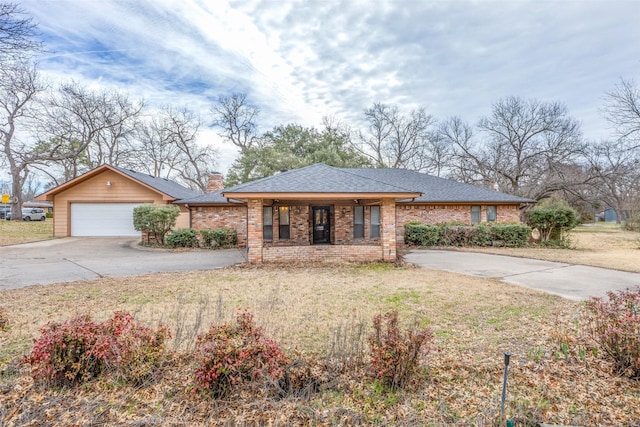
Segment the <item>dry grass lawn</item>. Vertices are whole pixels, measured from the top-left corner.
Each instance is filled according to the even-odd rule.
[[[640,383],[614,376],[609,365],[591,354],[575,326],[582,320],[581,304],[538,292],[494,281],[408,267],[396,268],[375,264],[339,266],[335,268],[283,266],[230,268],[218,271],[152,275],[33,287],[0,292],[10,329],[0,333],[0,413],[4,425],[449,425],[490,425],[498,420],[504,350],[513,353],[506,414],[524,426],[542,422],[581,425],[630,425],[640,418]],[[324,372],[330,376],[317,395],[279,399],[265,388],[241,388],[227,399],[217,401],[193,391],[192,368],[189,352],[193,349],[196,334],[205,330],[209,324],[231,320],[239,308],[250,310],[272,338],[277,339],[291,356],[318,361],[329,353],[354,352],[354,343],[364,344],[374,314],[397,309],[405,325],[415,321],[434,330],[436,349],[424,358],[421,379],[404,392],[388,393],[379,389],[364,367]],[[101,321],[117,310],[127,310],[149,325],[165,323],[173,330],[171,353],[159,380],[137,388],[102,380],[74,390],[48,390],[33,384],[26,367],[18,362],[45,323],[88,313]],[[357,327],[365,324],[365,334]]]
[[[415,268],[372,265],[238,267],[206,272],[162,274],[31,287],[0,292],[0,309],[9,326],[0,333],[0,426],[125,425],[130,426],[153,425],[193,426],[221,425],[498,425],[504,351],[512,352],[506,414],[520,425],[535,425],[540,422],[571,425],[616,425],[637,426],[640,419],[640,382],[618,377],[587,337],[584,307],[579,303],[491,280]],[[148,325],[167,324],[173,332],[169,353],[157,380],[136,388],[115,382],[107,377],[73,389],[54,390],[34,384],[22,359],[46,322],[66,320],[76,315],[90,314],[97,320],[107,319],[115,310],[126,310]],[[227,399],[216,400],[194,391],[192,351],[198,334],[204,332],[210,324],[232,320],[238,309],[247,309],[292,358],[306,361],[320,385],[318,394],[278,397],[267,384],[239,388]],[[404,391],[386,392],[377,385],[364,364],[336,364],[344,355],[366,357],[366,336],[371,330],[372,316],[396,309],[405,326],[414,322],[433,329],[436,347],[422,359],[423,369],[418,379]],[[638,233],[625,233],[612,226],[581,227],[571,235],[576,249],[547,249],[486,250],[482,251],[639,271]],[[8,229],[2,220],[0,245],[27,234],[49,238],[50,224],[12,222]]]
[[[640,272],[640,233],[622,230],[619,225],[608,223],[582,225],[571,231],[569,238],[571,249],[556,249],[541,247],[509,248],[458,248],[458,250],[483,252],[553,261],[615,269],[625,271]]]
[[[49,218],[45,221],[12,221],[0,220],[0,246],[5,246],[9,245],[39,241],[53,238],[53,220]]]

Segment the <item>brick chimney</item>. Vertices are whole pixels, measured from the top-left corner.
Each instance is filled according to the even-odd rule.
[[[224,188],[224,180],[222,174],[221,174],[217,172],[213,172],[209,174],[209,177],[207,185],[207,193],[215,192]]]

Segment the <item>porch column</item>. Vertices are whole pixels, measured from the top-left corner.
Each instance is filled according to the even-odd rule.
[[[383,261],[390,262],[395,262],[397,257],[396,246],[396,206],[395,199],[382,199],[381,212],[382,237]]]
[[[248,261],[252,263],[260,263],[264,260],[262,259],[263,237],[263,199],[251,199],[247,201],[247,237]]]

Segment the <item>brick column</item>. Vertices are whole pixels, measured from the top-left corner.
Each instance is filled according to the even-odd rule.
[[[263,237],[263,199],[250,199],[247,203],[247,235],[248,261],[252,263],[260,263],[264,260],[262,259]]]
[[[397,257],[396,248],[396,206],[395,199],[383,199],[381,209],[382,242],[383,254],[383,260],[387,262],[395,262]]]

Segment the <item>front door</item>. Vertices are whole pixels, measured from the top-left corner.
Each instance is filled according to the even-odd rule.
[[[330,243],[330,207],[326,206],[321,207],[313,207],[313,243],[315,244]]]

